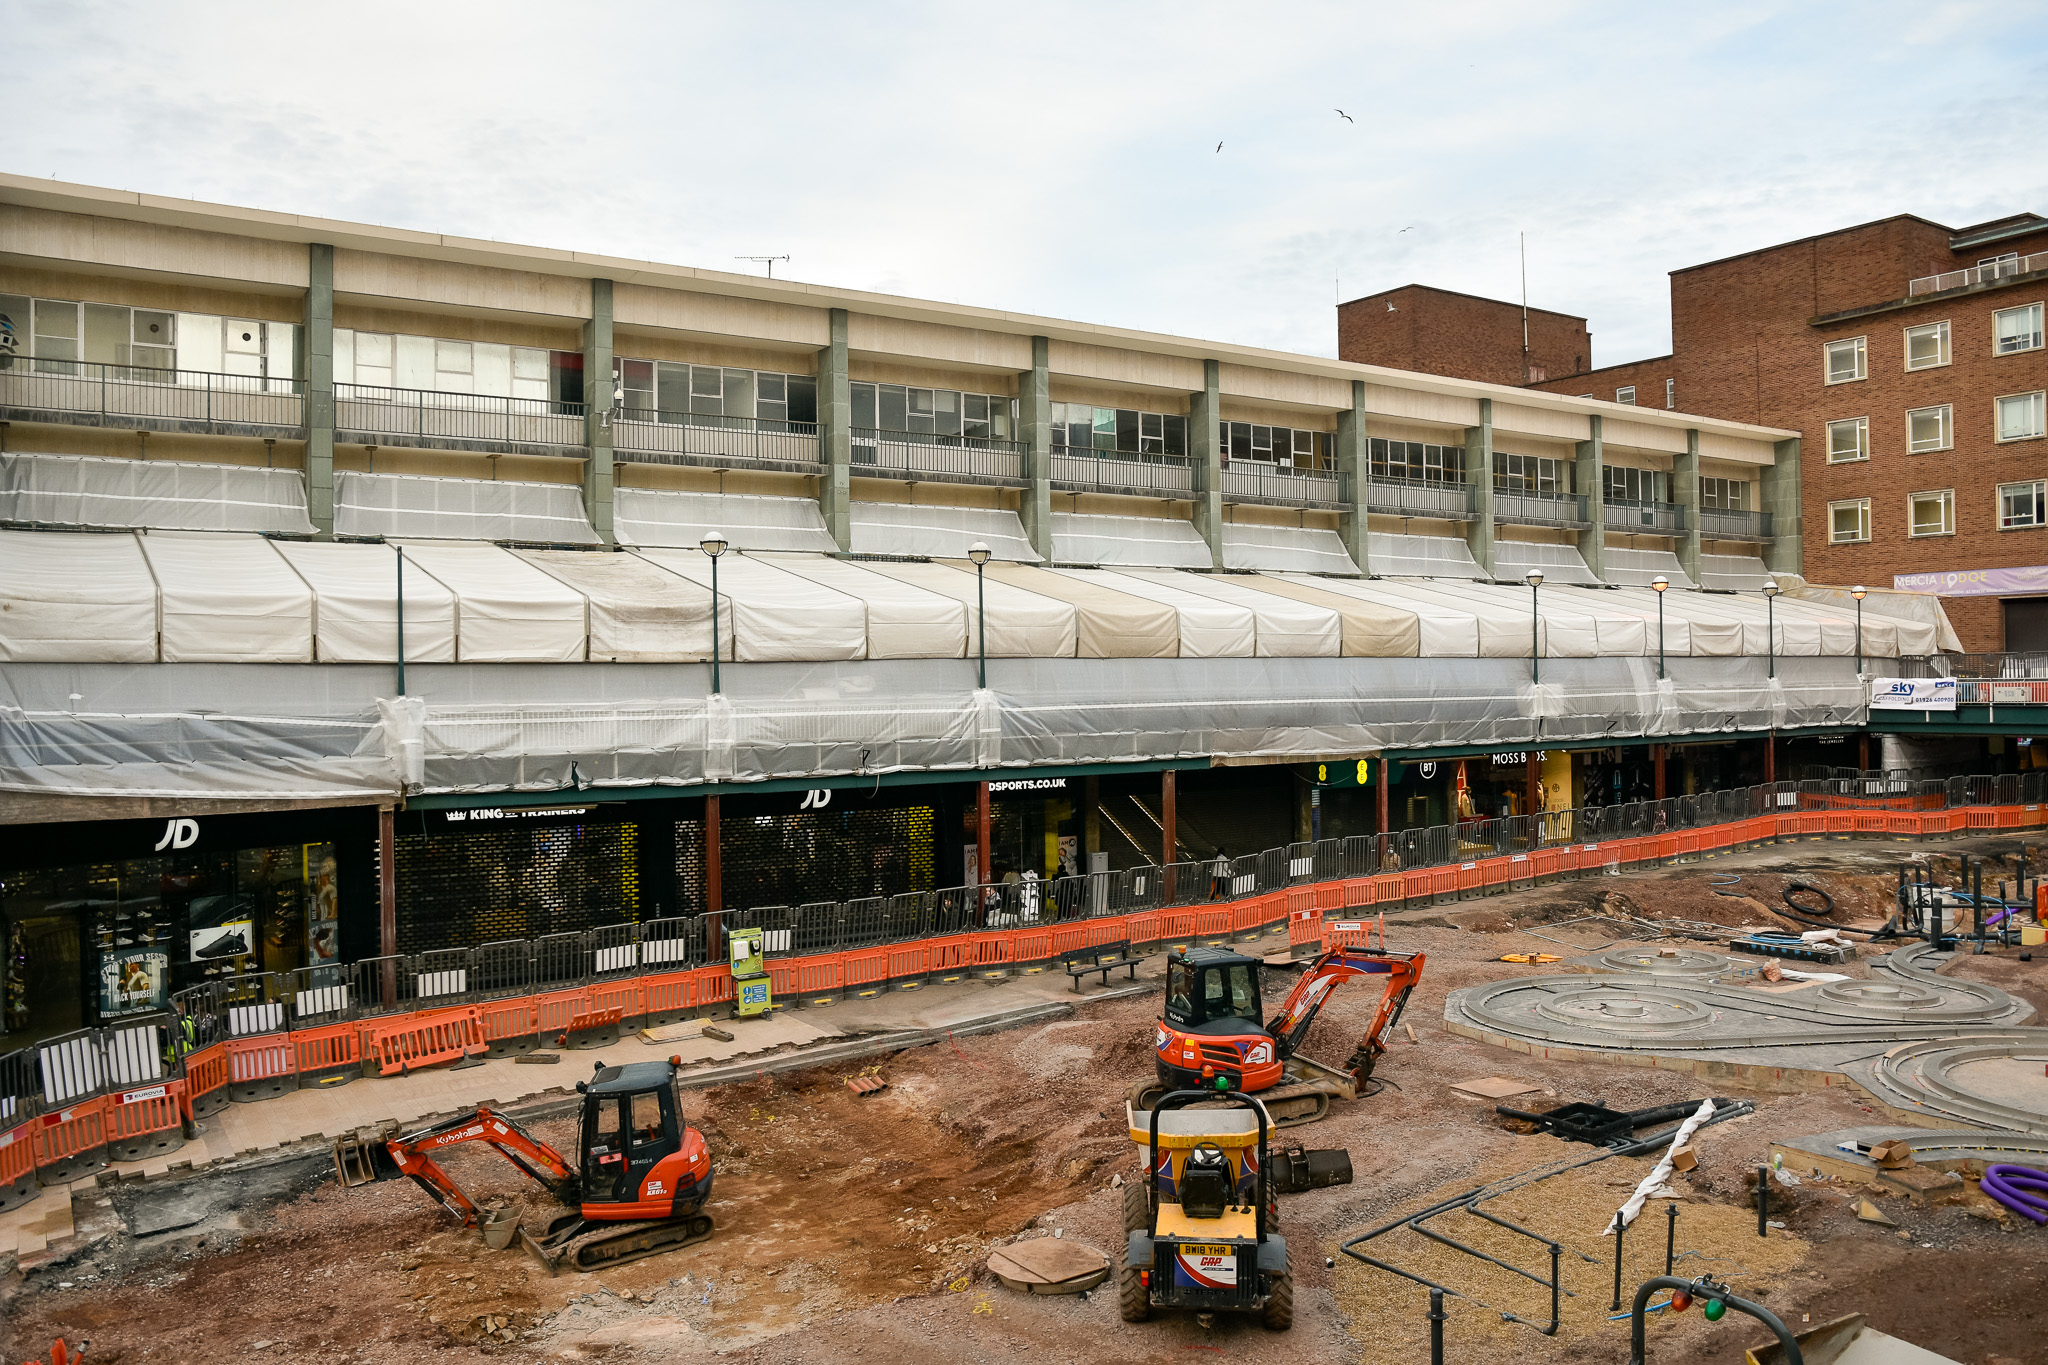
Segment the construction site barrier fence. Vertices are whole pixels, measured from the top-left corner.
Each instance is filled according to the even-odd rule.
[[[73,1032],[0,1057],[0,1209],[103,1165],[176,1146],[197,1119],[228,1104],[486,1056],[607,1043],[624,1030],[651,1027],[731,1005],[726,939],[735,928],[759,928],[776,998],[811,1005],[936,982],[1045,970],[1097,950],[1233,942],[1280,934],[1297,954],[1364,940],[1367,914],[1495,894],[1550,879],[1683,861],[1761,844],[1813,838],[1941,838],[1968,831],[2048,828],[2048,772],[1924,781],[1866,776],[1821,779],[1292,845],[1247,857],[829,903],[757,907],[324,967],[225,978],[174,994],[170,1011]]]

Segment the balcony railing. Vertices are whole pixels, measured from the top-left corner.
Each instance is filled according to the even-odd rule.
[[[853,427],[851,462],[856,474],[908,473],[931,474],[967,479],[1022,480],[1023,444],[1008,440],[893,431]]]
[[[1298,471],[1292,468],[1260,461],[1233,460],[1221,470],[1221,491],[1226,497],[1249,498],[1293,505],[1342,505],[1341,481],[1335,475]]]
[[[1555,526],[1581,526],[1589,524],[1587,500],[1583,495],[1495,492],[1495,520],[1524,524]]]
[[[701,460],[741,460],[814,465],[821,459],[818,424],[624,408],[615,413],[612,441],[620,459],[643,463],[674,463]]]
[[[573,447],[585,446],[584,405],[546,400],[381,387],[344,383],[336,385],[336,430],[349,436]]]
[[[1621,499],[1611,499],[1604,503],[1603,523],[1606,528],[1629,531],[1676,533],[1686,530],[1685,508],[1681,505],[1662,502]]]
[[[2041,270],[2048,270],[2048,252],[2040,252],[2028,256],[1994,262],[1985,265],[1914,279],[1909,283],[1909,297],[1992,283]]]
[[[0,374],[0,410],[23,416],[50,415],[58,420],[102,424],[144,422],[197,427],[235,426],[295,430],[303,425],[301,386],[297,380],[17,356]]]
[[[1698,512],[1702,536],[1722,539],[1763,542],[1773,538],[1773,514],[1765,512],[1701,507]]]
[[[1472,515],[1472,489],[1462,481],[1441,481],[1374,478],[1365,484],[1365,500],[1368,511],[1393,515],[1435,517],[1455,519],[1468,518]]]
[[[1186,496],[1193,491],[1192,469],[1185,457],[1054,445],[1051,450],[1051,483],[1070,488]]]

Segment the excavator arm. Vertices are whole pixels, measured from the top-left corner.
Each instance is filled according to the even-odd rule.
[[[1386,976],[1385,987],[1373,1020],[1344,1066],[1361,1084],[1369,1077],[1378,1058],[1386,1050],[1381,1035],[1398,1020],[1423,969],[1426,955],[1362,947],[1342,947],[1326,952],[1312,962],[1266,1027],[1284,1060],[1298,1050],[1333,987],[1341,981],[1369,975]]]
[[[407,1134],[385,1136],[371,1143],[349,1138],[335,1145],[336,1166],[346,1186],[406,1176],[467,1225],[477,1223],[480,1214],[474,1203],[432,1155],[463,1143],[478,1142],[490,1147],[568,1206],[576,1206],[576,1174],[552,1147],[529,1134],[517,1122],[484,1106],[471,1113]]]

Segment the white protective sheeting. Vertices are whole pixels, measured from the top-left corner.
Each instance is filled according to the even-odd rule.
[[[1822,631],[1821,653],[1854,655],[1858,652],[1856,615],[1852,599],[1845,609],[1824,601],[1797,598],[1781,594],[1774,605],[1780,624],[1788,618],[1813,621]],[[1866,656],[1890,658],[1905,652],[1927,652],[1901,650],[1901,633],[1931,643],[1934,633],[1924,625],[1865,611],[1863,615],[1861,653]]]
[[[1527,657],[1531,652],[1531,632],[1540,628],[1541,652],[1545,657],[1596,657],[1602,653],[1596,619],[1572,603],[1532,601],[1532,591],[1525,586],[1480,584],[1432,580],[1402,582],[1394,586],[1415,596],[1432,595],[1447,605],[1472,608],[1480,618],[1482,651],[1497,657]],[[1640,648],[1618,651],[1640,654]]]
[[[1700,557],[1700,587],[1713,590],[1740,592],[1758,592],[1771,575],[1761,557],[1702,553]]]
[[[1246,523],[1226,523],[1222,528],[1222,552],[1226,569],[1268,572],[1312,572],[1356,576],[1359,572],[1337,532],[1325,528],[1272,526]]]
[[[403,542],[409,576],[415,565],[457,594],[457,661],[467,663],[567,662],[585,659],[587,634],[586,603],[582,594],[508,551],[493,545],[437,542]]]
[[[390,546],[323,542],[277,542],[274,548],[315,592],[316,655],[322,663],[393,663],[397,658],[400,623],[397,606],[399,569],[397,551]],[[455,658],[455,595],[427,572],[412,570],[404,573],[404,641],[406,662],[453,662]]]
[[[1001,581],[1037,594],[1071,604],[1077,611],[1076,655],[1083,658],[1175,658],[1180,648],[1178,615],[1173,608],[1098,583],[1032,566],[991,562],[983,569],[989,582]],[[972,564],[957,564],[957,568],[973,574]]]
[[[979,603],[985,599],[987,620],[985,649],[989,658],[1071,658],[1076,652],[1079,611],[1073,604],[1040,595],[993,578],[982,583],[978,598],[975,574],[945,564],[871,561],[860,564],[868,571],[956,600],[966,609],[969,637],[977,654],[983,646],[978,631]]]
[[[1104,570],[1054,569],[1057,574],[1173,608],[1178,618],[1179,656],[1185,658],[1250,657],[1257,651],[1256,615],[1246,607],[1203,596],[1163,582]]]
[[[1446,622],[1467,623],[1479,658],[1528,658],[1532,652],[1531,621],[1526,611],[1506,611],[1478,585],[1452,580],[1395,579],[1370,581],[1365,588],[1381,600],[1415,609],[1420,614],[1435,612]]]
[[[1697,586],[1683,570],[1677,555],[1674,551],[1606,546],[1604,552],[1606,582],[1616,586],[1648,587],[1657,576],[1664,576],[1671,590],[1689,589]]]
[[[22,452],[0,452],[0,522],[53,526],[224,531],[311,535],[304,478],[300,471],[193,462],[143,460]]]
[[[1166,568],[1207,569],[1213,566],[1208,544],[1191,523],[1176,519],[1109,516],[1053,512],[1053,559],[1058,563],[1082,566],[1124,566]]]
[[[1561,606],[1582,608],[1595,618],[1604,654],[1658,653],[1658,627],[1654,602],[1645,607],[1638,596],[1619,590],[1564,585],[1556,588],[1546,583],[1541,591],[1546,599],[1554,597]],[[1669,656],[1690,654],[1692,624],[1688,619],[1666,611],[1663,629],[1664,652]],[[1633,649],[1627,647],[1631,641],[1640,646]]]
[[[813,583],[857,599],[865,606],[867,635],[866,658],[875,659],[963,658],[970,652],[969,612],[960,601],[895,578],[876,574],[861,565],[817,555],[761,555],[761,559]]]
[[[1933,594],[1868,588],[1862,606],[1866,624],[1874,614],[1890,619],[1898,626],[1898,646],[1902,655],[1919,656],[1941,651],[1964,652],[1942,607],[1940,598]],[[1779,580],[1786,585],[1785,597],[1823,604],[1854,617],[1855,602],[1848,587],[1807,584],[1789,574]],[[1902,628],[1908,624],[1922,629]]]
[[[709,592],[632,554],[553,550],[518,550],[516,555],[581,594],[588,603],[588,657],[593,661],[636,663],[709,661],[711,614]],[[730,616],[720,620],[721,633],[730,643]]]
[[[1118,574],[1249,609],[1254,616],[1258,657],[1338,657],[1343,651],[1343,618],[1335,608],[1261,589],[1270,580],[1243,576],[1192,573],[1179,571],[1135,569]]]
[[[1399,590],[1409,580],[1361,580],[1327,579],[1288,574],[1272,576],[1283,582],[1338,596],[1353,598],[1380,608],[1411,614],[1416,621],[1416,654],[1420,657],[1474,657],[1480,654],[1480,628],[1477,616],[1471,611],[1447,607],[1436,597],[1413,599]],[[1525,654],[1527,641],[1525,632],[1523,642]]]
[[[1542,622],[1545,657],[1633,657],[1656,650],[1653,634],[1645,630],[1640,614],[1611,600],[1616,595],[1604,589],[1567,584],[1555,586],[1548,578],[1534,594]],[[1531,606],[1532,590],[1525,585],[1501,584],[1487,588],[1488,596],[1505,610],[1527,612]]]
[[[1668,589],[1662,596],[1666,627],[1666,657],[1684,652],[1694,657],[1730,657],[1763,652],[1764,634],[1760,626],[1752,633],[1739,615],[1718,609],[1718,604],[1730,599],[1688,590]],[[1611,594],[1620,604],[1642,612],[1651,625],[1651,653],[1655,649],[1654,634],[1659,594],[1648,588],[1622,588]],[[1687,648],[1681,652],[1675,645],[1677,623],[1683,623]]]
[[[964,559],[975,542],[989,545],[994,559],[1038,564],[1042,558],[1033,550],[1017,514],[1006,509],[855,502],[851,506],[851,553]]]
[[[161,661],[167,663],[243,662],[248,663],[303,663],[313,661],[314,593],[265,538],[253,535],[159,531],[138,538],[159,587]]]
[[[1357,595],[1325,591],[1320,584],[1345,580],[1318,580],[1289,581],[1272,574],[1261,574],[1251,581],[1259,594],[1277,596],[1306,605],[1333,611],[1339,618],[1341,634],[1341,656],[1377,658],[1414,657],[1420,653],[1421,623],[1414,611]]]
[[[1600,581],[1591,571],[1575,546],[1556,543],[1498,539],[1495,543],[1495,581],[1510,582],[1522,580],[1531,568],[1541,568],[1547,583],[1596,584]]]
[[[155,582],[134,535],[15,531],[0,531],[0,662],[154,662],[158,656],[158,596]]]
[[[1464,539],[1455,537],[1368,532],[1368,572],[1382,576],[1463,578],[1480,579],[1484,576]]]
[[[733,548],[750,551],[798,551],[833,552],[838,548],[823,520],[819,505],[811,499],[620,487],[615,491],[615,532],[621,545],[694,549],[709,531],[718,530]]]
[[[585,516],[580,485],[338,471],[335,476],[335,535],[353,537],[497,541],[567,545],[597,545],[602,543]]]
[[[721,618],[729,614],[733,623],[728,637],[721,622],[722,645],[729,638],[732,651],[722,657],[741,662],[856,660],[866,656],[868,630],[866,606],[858,599],[818,584],[756,556],[728,553],[721,556],[717,568]],[[662,568],[707,588],[711,585],[713,568],[710,558],[698,550],[651,547],[637,552]]]

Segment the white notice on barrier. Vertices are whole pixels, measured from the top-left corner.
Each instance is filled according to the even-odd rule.
[[[1872,678],[1870,682],[1870,708],[1874,710],[1907,710],[1952,711],[1956,710],[1956,684],[1954,679],[1916,679]]]

